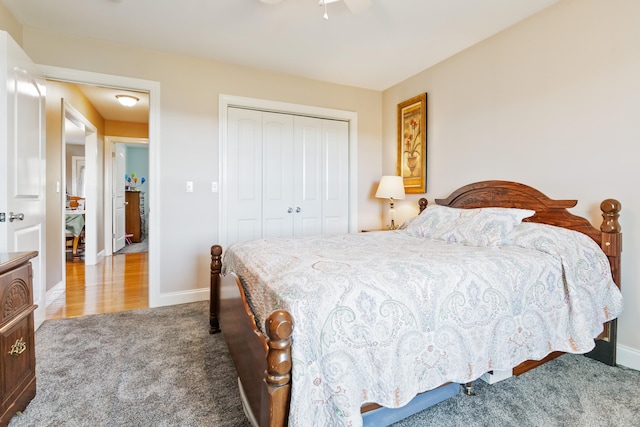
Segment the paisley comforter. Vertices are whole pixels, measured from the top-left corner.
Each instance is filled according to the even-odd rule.
[[[290,312],[295,320],[292,338],[293,380],[289,426],[332,425],[362,425],[360,408],[363,403],[374,402],[387,407],[401,407],[419,393],[449,382],[469,382],[494,369],[509,369],[528,359],[539,359],[554,351],[585,353],[594,347],[594,338],[601,332],[603,323],[618,316],[622,309],[622,296],[612,279],[607,258],[595,243],[583,234],[547,225],[524,223],[514,228],[507,246],[477,246],[413,236],[404,230],[293,239],[268,239],[234,244],[225,252],[225,272],[233,271],[240,277],[260,327],[272,311],[281,308]]]

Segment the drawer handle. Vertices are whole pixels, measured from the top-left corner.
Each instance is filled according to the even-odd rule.
[[[8,353],[13,356],[18,356],[23,353],[26,349],[27,347],[25,342],[22,337],[21,339],[20,337],[11,347],[11,351]]]

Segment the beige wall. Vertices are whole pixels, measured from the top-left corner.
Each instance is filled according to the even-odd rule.
[[[383,95],[383,173],[394,173],[396,156],[396,107],[398,103],[421,92],[428,92],[428,198],[444,197],[461,185],[487,179],[515,180],[534,186],[552,198],[580,200],[573,213],[586,216],[599,225],[601,220],[599,205],[604,198],[619,198],[623,207],[620,221],[624,231],[624,248],[622,262],[622,285],[626,308],[619,321],[619,344],[640,352],[640,207],[638,163],[640,148],[640,2],[633,0],[566,0],[511,28],[385,91]],[[416,197],[396,203],[400,215],[409,215],[411,203]]]
[[[159,230],[149,230],[159,244],[160,292],[164,294],[207,288],[209,279],[209,247],[217,241],[218,219],[218,195],[211,192],[211,181],[218,181],[218,96],[224,94],[351,111],[358,113],[358,225],[365,228],[378,227],[380,223],[381,203],[370,195],[380,176],[381,93],[278,74],[201,59],[121,46],[88,39],[70,37],[26,28],[23,37],[23,47],[35,62],[40,64],[155,81],[160,83],[160,141],[149,141],[159,144],[159,195],[149,194],[159,198]],[[186,181],[194,181],[194,192],[187,194],[184,190]]]
[[[107,120],[105,123],[105,135],[110,136],[114,136],[134,138],[148,138],[149,136],[148,125],[143,123],[137,123]]]
[[[8,10],[0,0],[0,29],[5,31],[20,45],[22,45],[22,27],[19,23]]]

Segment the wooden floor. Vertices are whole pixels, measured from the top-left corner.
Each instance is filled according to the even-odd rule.
[[[55,319],[76,317],[93,314],[108,313],[148,307],[148,252],[116,255],[103,258],[96,266],[85,266],[83,261],[66,261],[66,291],[57,297],[47,308],[46,319]]]

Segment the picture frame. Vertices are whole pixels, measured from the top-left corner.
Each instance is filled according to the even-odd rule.
[[[427,135],[427,93],[423,93],[398,104],[397,109],[398,152],[397,163],[397,175],[402,176],[405,189],[405,193],[426,193]]]

